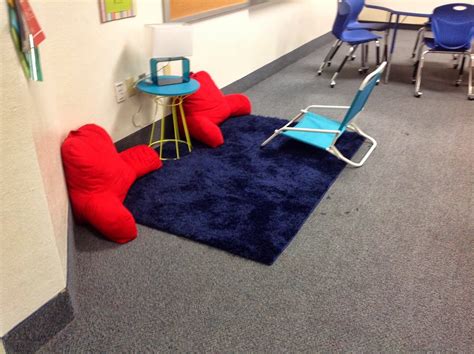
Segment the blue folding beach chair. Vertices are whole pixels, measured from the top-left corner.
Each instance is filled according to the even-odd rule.
[[[286,136],[327,151],[343,161],[354,167],[358,167],[362,166],[376,147],[377,143],[375,139],[369,136],[360,129],[353,121],[362,110],[381,75],[385,68],[387,63],[383,62],[377,69],[365,78],[356,94],[351,106],[340,106],[312,105],[305,108],[300,113],[281,128],[276,130],[270,137],[261,144],[262,148],[281,133]],[[371,142],[371,147],[358,163],[347,158],[337,149],[335,145],[338,139],[346,130],[354,132],[362,136]],[[337,109],[347,109],[347,112],[342,122],[340,122],[309,111],[314,108]]]

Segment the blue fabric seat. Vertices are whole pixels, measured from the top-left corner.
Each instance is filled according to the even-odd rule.
[[[357,22],[352,22],[348,25],[348,29],[351,30],[355,30],[362,29],[372,31],[386,31],[389,27],[389,25],[385,23],[371,23],[361,22],[355,21]]]
[[[362,29],[358,30],[347,30],[342,32],[339,39],[351,45],[356,45],[369,42],[370,41],[375,41],[381,38],[380,36],[376,35],[369,31],[367,30]]]
[[[349,23],[358,26],[357,17],[362,9],[360,0],[338,0],[338,5],[337,14],[332,29],[332,33],[337,39],[326,56],[318,71],[318,75],[321,75],[326,66],[330,66],[333,58],[344,42],[350,45],[349,51],[332,77],[330,84],[331,88],[335,86],[337,77],[349,58],[353,56],[359,45],[362,45],[361,57],[362,59],[362,66],[358,71],[362,73],[366,72],[368,68],[366,64],[368,53],[368,43],[375,42],[376,46],[377,60],[377,66],[380,62],[380,45],[379,40],[381,37],[365,29],[348,29]]]
[[[331,146],[336,136],[336,133],[321,133],[317,134],[310,132],[288,130],[282,133],[284,135],[300,141],[326,150]],[[304,113],[300,121],[294,126],[297,128],[304,128],[328,130],[339,130],[341,123],[335,120],[308,111],[307,113]],[[340,129],[341,133],[345,131],[346,127]]]
[[[348,24],[347,29],[352,30],[357,30],[362,29],[372,31],[385,31],[389,29],[389,24],[385,23],[360,22],[358,20],[360,14],[365,6],[365,0],[350,0],[353,10],[350,15]]]
[[[276,130],[272,135],[261,144],[262,148],[279,135],[285,136],[326,151],[332,154],[343,161],[354,167],[361,167],[374,150],[377,145],[376,140],[363,132],[353,121],[357,117],[364,107],[370,95],[380,78],[387,64],[384,61],[375,71],[368,75],[362,83],[353,100],[351,106],[334,106],[314,105],[308,106],[281,128]],[[339,137],[347,130],[354,132],[369,140],[371,144],[370,148],[358,162],[353,161],[344,156],[336,147],[336,143]],[[347,110],[345,115],[341,122],[328,117],[311,112],[312,109],[342,109]]]
[[[440,51],[445,51],[452,52],[452,49],[445,48],[441,46],[437,45],[437,44],[434,38],[425,38],[424,40],[424,44],[429,48],[433,50]],[[461,48],[459,48],[460,51],[464,51],[469,50],[471,46],[470,44],[466,44],[465,47]]]
[[[420,90],[422,77],[422,70],[424,65],[425,55],[432,53],[458,55],[462,58],[459,67],[459,75],[456,81],[456,86],[461,85],[464,69],[464,65],[467,59],[469,71],[468,94],[468,99],[474,99],[472,80],[473,76],[472,69],[473,64],[472,53],[472,42],[474,38],[474,5],[463,3],[454,3],[437,7],[434,11],[431,17],[431,26],[433,34],[433,38],[423,38],[423,44],[418,47],[417,61],[415,65],[414,72],[416,75],[415,97],[421,97],[422,91]],[[423,51],[424,46],[429,49]]]

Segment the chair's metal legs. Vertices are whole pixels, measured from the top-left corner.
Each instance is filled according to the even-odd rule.
[[[473,85],[473,81],[474,55],[470,52],[463,52],[458,54],[457,55],[460,60],[459,69],[459,75],[456,81],[456,86],[460,86],[462,79],[464,68],[466,61],[466,55],[467,57],[469,74],[468,91],[468,100],[474,100]],[[424,64],[425,56],[429,53],[442,53],[444,52],[426,50],[422,54],[418,63],[417,68],[416,76],[415,97],[419,97],[422,95],[421,86],[422,72]]]
[[[429,50],[423,52],[418,63],[416,79],[415,93],[415,97],[421,97],[422,93],[420,89],[421,85],[422,71],[424,64],[425,55],[429,53]]]
[[[464,68],[466,56],[464,55],[460,55],[459,60],[460,58],[460,64],[458,64],[459,71],[459,75],[457,80],[455,84],[458,88],[461,84],[464,71]]]
[[[472,84],[473,79],[473,75],[474,59],[474,54],[470,53],[466,53],[469,57],[469,73],[468,92],[468,99],[470,100],[474,100],[473,83]]]
[[[417,74],[420,61],[420,58],[422,54],[423,48],[424,50],[424,45],[423,41],[425,29],[424,30],[424,26],[420,31],[420,38],[421,42],[419,43],[417,53],[415,56],[415,62],[413,70],[412,81],[412,83],[415,83],[416,81]]]
[[[318,76],[321,75],[325,68],[329,66],[332,60],[337,52],[340,48],[344,42],[337,40],[332,46],[330,50],[327,54],[324,60],[320,66],[318,72],[317,71]],[[355,53],[360,45],[351,46],[347,55],[346,55],[335,73],[334,73],[330,83],[331,88],[335,87],[336,83],[336,79],[339,74],[342,70],[344,66],[349,59],[353,60],[355,57]],[[366,73],[369,69],[368,63],[369,53],[369,43],[364,43],[361,47],[361,67],[358,69],[360,74]],[[376,39],[376,59],[377,65],[380,65],[380,41]],[[388,37],[385,43],[385,51],[389,50],[388,49]]]
[[[283,128],[287,128],[290,125],[296,121],[304,114],[303,112],[299,112],[296,116],[291,119],[288,123],[281,128],[274,131],[274,133],[259,146],[262,148],[266,145],[283,131]]]
[[[367,63],[366,54],[366,43],[363,43],[361,47],[361,66],[358,70],[360,74],[364,72],[365,69],[366,71],[366,61]]]
[[[419,63],[419,59],[414,63],[413,67],[412,80],[412,84],[415,84],[416,82],[416,78],[418,70]]]
[[[454,62],[455,61],[457,62],[453,64],[453,69],[459,69],[459,67],[463,58],[461,55],[459,55],[453,54],[452,58]]]
[[[417,34],[415,44],[412,53],[412,58],[415,58],[417,52],[418,46],[420,43],[421,36],[424,30],[424,27],[421,27],[417,32]]]
[[[329,56],[329,61],[327,63],[327,67],[330,67],[333,59],[336,54],[341,47],[343,43],[342,41],[339,41],[338,45],[336,47],[333,51],[330,57]]]
[[[342,69],[347,61],[352,55],[356,49],[357,49],[358,45],[355,45],[350,47],[349,51],[341,63],[339,67],[335,73],[334,74],[331,80],[330,85],[331,88],[335,87],[336,83],[336,79]]]
[[[334,43],[329,51],[326,56],[322,64],[321,64],[317,73],[319,75],[321,75],[323,71],[326,66],[330,66],[333,58],[341,46],[342,45],[342,41],[338,40],[337,39],[335,43]]]
[[[361,66],[358,71],[359,71],[360,74],[368,73],[367,72],[369,69],[369,67],[367,63],[368,62],[369,50],[369,43],[363,43],[361,49]]]
[[[275,130],[273,134],[263,142],[260,146],[262,148],[266,145],[277,136],[282,132],[279,130]]]
[[[361,167],[376,148],[377,144],[376,140],[368,135],[353,123],[351,123],[346,127],[350,130],[355,132],[365,138],[371,142],[371,146],[369,149],[359,162],[355,162],[346,157],[333,145],[326,150],[338,158],[345,162],[351,166],[356,167]]]
[[[378,67],[381,63],[380,50],[380,41],[378,40],[375,41],[376,49],[376,63]]]

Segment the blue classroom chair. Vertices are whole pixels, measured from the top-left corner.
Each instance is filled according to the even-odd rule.
[[[347,27],[348,30],[359,30],[380,31],[384,31],[384,60],[386,60],[388,55],[388,39],[390,27],[390,23],[383,23],[361,22],[358,21],[359,16],[365,6],[365,0],[350,0],[351,5],[353,9],[349,17],[349,21]],[[377,64],[380,64],[380,59],[377,57]],[[377,48],[377,55],[379,55],[379,48]],[[368,46],[365,46],[366,50],[368,50]],[[366,58],[368,57],[368,53],[366,53]],[[376,43],[377,47],[378,45],[377,41]]]
[[[426,55],[431,53],[455,55],[459,55],[461,60],[459,67],[459,76],[456,82],[456,87],[461,84],[464,67],[467,57],[469,71],[468,94],[468,99],[473,100],[474,96],[472,82],[473,75],[472,71],[473,61],[472,42],[474,38],[474,5],[462,3],[455,3],[437,7],[434,11],[431,17],[431,27],[433,34],[433,38],[424,38],[423,43],[419,48],[416,65],[415,64],[416,78],[415,97],[421,97],[422,93],[421,88],[422,71]],[[428,49],[422,52],[425,45]]]
[[[376,140],[362,131],[353,121],[363,109],[370,95],[380,78],[387,64],[384,61],[375,71],[368,75],[362,83],[353,100],[351,106],[338,106],[312,105],[305,108],[300,113],[281,128],[276,130],[272,135],[260,145],[263,147],[276,137],[281,134],[321,149],[325,150],[353,167],[358,167],[362,166],[377,146]],[[346,130],[354,132],[369,140],[372,143],[370,148],[358,163],[347,158],[337,149],[335,145],[338,139]],[[341,122],[309,111],[314,108],[331,109],[347,109],[347,113]]]
[[[347,25],[353,24],[360,11],[354,0],[338,0],[338,6],[336,18],[332,30],[333,34],[337,39],[326,56],[318,71],[318,75],[321,75],[326,66],[330,66],[333,58],[342,45],[344,43],[348,43],[350,47],[349,51],[334,74],[331,80],[330,85],[331,88],[335,87],[337,77],[349,58],[351,58],[359,46],[359,45],[363,45],[362,56],[362,68],[358,71],[362,73],[367,71],[366,63],[368,52],[368,48],[366,45],[371,42],[375,42],[377,50],[377,64],[379,64],[380,56],[380,45],[379,40],[381,37],[365,29],[357,29],[349,30]]]
[[[358,20],[360,14],[365,6],[365,0],[349,0],[352,7],[353,11],[351,11],[351,15],[349,17],[349,21],[347,29],[352,30],[362,29],[366,30],[375,31],[384,31],[389,28],[389,24],[385,23],[360,22]]]

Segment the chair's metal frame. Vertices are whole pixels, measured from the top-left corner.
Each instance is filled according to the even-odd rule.
[[[414,46],[412,52],[412,58],[416,58],[416,55],[418,51],[418,47],[421,43],[420,44],[422,36],[422,35],[425,30],[425,26],[423,26],[418,29],[416,38]]]
[[[290,127],[290,125],[297,122],[305,113],[309,113],[311,109],[316,108],[327,109],[344,110],[348,111],[352,106],[315,105],[311,105],[302,110],[285,125],[282,128],[276,129],[272,135],[262,143],[260,147],[262,148],[277,136],[286,131],[296,131],[318,133],[324,133],[335,134],[335,135],[330,147],[325,150],[353,167],[361,167],[366,161],[375,149],[377,145],[377,141],[372,137],[361,130],[353,121],[356,120],[360,112],[356,115],[346,127],[346,129],[356,133],[370,141],[371,145],[369,149],[361,159],[357,162],[353,161],[346,157],[337,149],[335,145],[338,139],[343,133],[342,131],[338,130],[314,129],[310,128],[300,128]],[[382,72],[386,66],[386,62],[384,62],[375,70],[365,78],[358,91],[363,91],[373,77]]]
[[[330,67],[334,57],[341,47],[344,42],[338,38],[333,44],[319,68],[316,75],[320,76],[326,67]],[[336,79],[348,60],[355,60],[355,54],[360,44],[354,44],[356,45],[351,45],[348,52],[332,77],[330,83],[330,87],[334,88],[336,84]],[[365,74],[370,69],[367,63],[369,56],[369,42],[362,43],[361,54],[361,66],[358,70],[360,74]],[[388,48],[390,24],[384,32],[384,47],[382,55],[384,61],[388,61]],[[380,40],[374,40],[376,48],[376,65],[379,66],[381,62],[380,47]],[[349,27],[347,30],[351,30]]]
[[[415,97],[420,98],[423,93],[421,89],[422,72],[426,55],[431,53],[436,54],[450,54],[454,56],[458,55],[459,62],[455,65],[459,70],[459,74],[458,78],[455,83],[456,87],[461,85],[464,71],[464,67],[467,56],[468,62],[469,77],[468,80],[468,91],[467,98],[470,100],[474,100],[473,84],[472,83],[473,79],[473,75],[474,55],[472,49],[472,45],[471,48],[465,51],[438,51],[431,49],[426,50],[422,51],[424,46],[421,42],[418,48],[418,53],[416,62],[415,67],[416,76],[415,83]],[[422,29],[421,34],[421,38],[424,38],[425,29]]]
[[[333,44],[319,68],[316,75],[320,76],[326,67],[331,67],[332,60],[344,42],[338,39]],[[332,77],[330,83],[330,87],[334,88],[336,84],[336,80],[339,74],[342,70],[346,63],[349,59],[354,60],[355,58],[355,54],[360,44],[351,45],[348,52]],[[362,74],[364,74],[368,71],[369,67],[367,63],[369,55],[369,43],[371,42],[361,43],[361,66],[358,71]],[[375,42],[376,50],[376,64],[380,65],[381,58],[380,51],[380,40],[372,40]]]

